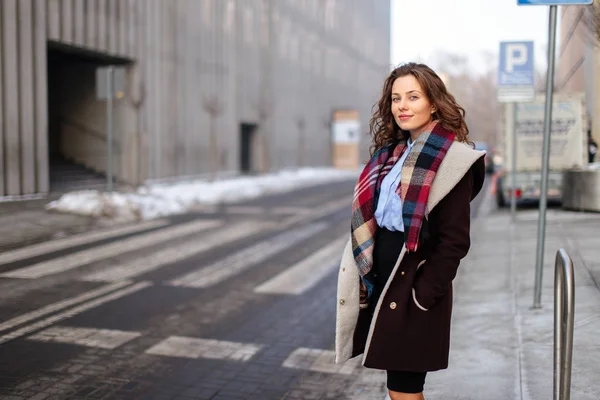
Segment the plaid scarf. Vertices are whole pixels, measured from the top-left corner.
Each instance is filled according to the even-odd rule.
[[[408,252],[415,252],[419,244],[419,236],[426,209],[430,188],[440,165],[454,139],[455,134],[445,129],[436,120],[416,139],[402,167],[401,178],[396,193],[401,197],[404,228],[405,244]],[[361,278],[367,289],[367,296],[371,295],[373,287],[372,277],[368,276],[373,266],[373,254],[375,234],[378,227],[374,215],[383,178],[389,173],[408,147],[407,140],[403,139],[396,143],[391,144],[376,151],[362,172],[355,189],[352,208],[351,232],[353,253]]]

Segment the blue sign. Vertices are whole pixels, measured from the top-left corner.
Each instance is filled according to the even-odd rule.
[[[519,5],[589,5],[593,3],[593,0],[517,0]]]
[[[500,42],[500,64],[498,72],[498,86],[534,86],[534,45],[533,41],[523,41],[519,42]]]

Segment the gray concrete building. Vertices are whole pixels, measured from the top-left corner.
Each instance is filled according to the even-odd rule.
[[[584,6],[560,6],[560,32],[559,47],[557,51],[557,69],[555,91],[567,93],[585,93],[585,101],[590,133],[596,142],[600,142],[600,102],[597,95],[600,91],[600,49],[598,40],[600,31],[600,21],[598,11],[600,11],[600,5],[596,1],[594,5]]]
[[[106,101],[97,99],[96,70],[111,64],[126,69],[123,93],[114,103],[113,170],[117,181],[134,185],[150,180],[204,176],[214,170],[221,173],[263,172],[303,166],[331,165],[331,120],[334,110],[358,110],[362,134],[361,158],[366,156],[368,121],[390,63],[390,0],[0,0],[0,197],[39,194],[57,190],[60,181],[73,181],[69,164],[102,174],[107,170],[107,132]]]

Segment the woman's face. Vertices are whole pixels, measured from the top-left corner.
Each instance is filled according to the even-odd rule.
[[[406,75],[395,80],[392,87],[392,100],[391,111],[397,124],[402,130],[409,131],[414,140],[432,121],[432,114],[435,110],[418,81],[413,75]]]

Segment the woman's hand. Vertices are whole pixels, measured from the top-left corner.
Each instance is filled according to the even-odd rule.
[[[360,293],[359,297],[360,301],[360,308],[367,308],[369,304],[368,297],[368,291],[362,280],[362,279],[359,278],[360,282]]]

